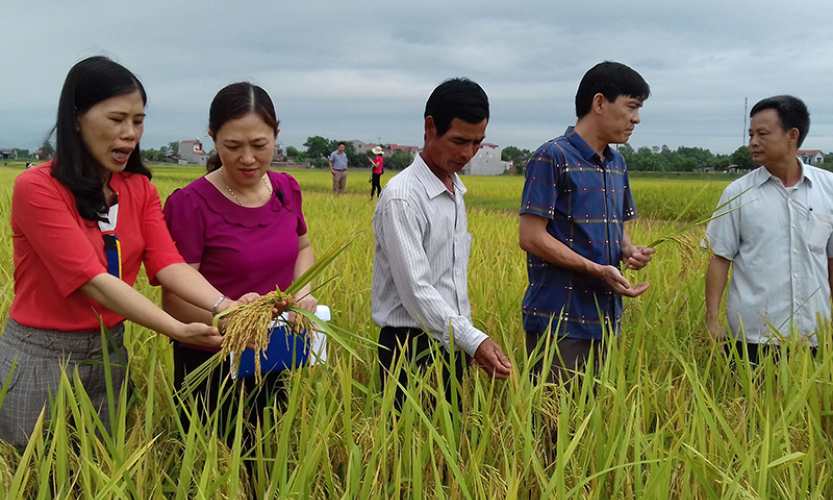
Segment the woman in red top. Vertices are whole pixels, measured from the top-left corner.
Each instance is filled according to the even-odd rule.
[[[376,156],[371,160],[373,166],[371,182],[372,186],[371,195],[370,197],[372,201],[375,191],[377,198],[381,193],[381,188],[380,179],[383,172],[383,149],[379,146],[377,146],[372,149],[372,153]]]
[[[13,232],[15,293],[6,329],[0,339],[0,381],[10,380],[0,412],[0,438],[18,447],[25,446],[43,407],[57,390],[64,362],[69,376],[77,369],[84,387],[106,426],[110,423],[106,394],[106,374],[99,362],[103,359],[100,320],[109,330],[117,345],[108,345],[114,387],[122,385],[127,354],[123,341],[125,318],[182,342],[213,347],[222,345],[219,330],[203,323],[180,323],[132,287],[143,263],[151,283],[164,285],[189,303],[215,313],[234,305],[180,258],[165,224],[157,191],[150,182],[151,172],[141,163],[139,146],[145,114],[146,94],[139,80],[128,70],[104,57],[91,57],[71,68],[64,85],[58,107],[56,159],[23,172],[16,180],[12,199],[11,222]]]

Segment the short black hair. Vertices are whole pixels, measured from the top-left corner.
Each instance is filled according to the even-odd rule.
[[[800,147],[808,134],[810,125],[810,117],[809,112],[804,102],[800,99],[796,97],[788,95],[780,95],[763,99],[754,105],[750,113],[750,118],[762,111],[768,109],[772,109],[776,111],[780,119],[782,128],[785,132],[795,127],[799,132],[799,136],[797,146]]]
[[[472,124],[477,124],[489,119],[489,105],[488,98],[484,90],[476,83],[466,78],[454,78],[445,81],[433,90],[426,104],[424,118],[431,116],[439,136],[443,135],[450,129],[453,118],[458,118]]]
[[[579,120],[590,112],[594,95],[602,93],[608,102],[614,102],[621,94],[644,102],[650,95],[650,88],[648,84],[640,74],[631,68],[623,64],[609,61],[605,61],[598,64],[586,72],[581,81],[575,98],[576,114]]]
[[[101,174],[102,166],[92,157],[82,139],[78,127],[78,119],[98,103],[111,98],[136,92],[140,93],[143,103],[147,105],[147,95],[139,79],[125,67],[103,56],[94,56],[78,62],[70,69],[63,86],[59,100],[56,124],[54,128],[56,135],[55,159],[50,174],[73,193],[79,214],[82,218],[92,221],[106,220],[102,214],[107,214]],[[125,164],[125,171],[139,174],[151,178],[151,172],[142,164],[140,147],[138,143]]]
[[[346,148],[346,143],[342,141],[338,142],[337,146],[342,146],[343,144]]]

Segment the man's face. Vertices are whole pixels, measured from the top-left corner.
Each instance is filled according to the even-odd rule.
[[[640,122],[639,110],[643,104],[642,100],[633,97],[620,95],[612,102],[603,99],[602,110],[602,124],[604,131],[606,142],[615,144],[627,142],[633,132],[635,125]]]
[[[344,152],[346,147],[344,144],[340,144],[339,146],[338,144],[337,150],[339,153],[343,153]]]
[[[753,116],[750,121],[749,138],[749,149],[753,159],[756,163],[766,166],[772,165],[785,158],[792,155],[796,145],[793,141],[797,141],[798,129],[792,129],[785,131],[777,111],[773,109],[764,109]]]
[[[465,166],[477,153],[484,138],[488,120],[484,120],[477,124],[472,124],[455,117],[451,122],[450,128],[442,136],[438,136],[433,119],[430,115],[425,122],[426,145],[423,152],[426,162],[436,174],[444,174],[448,175],[462,171]]]

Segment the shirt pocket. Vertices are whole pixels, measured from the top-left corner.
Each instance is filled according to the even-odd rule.
[[[811,252],[822,253],[826,251],[830,239],[833,234],[833,214],[825,214],[810,212],[809,216],[808,235],[808,244]]]

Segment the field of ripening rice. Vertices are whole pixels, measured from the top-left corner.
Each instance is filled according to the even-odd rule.
[[[474,236],[468,283],[475,323],[500,343],[515,366],[511,380],[493,383],[479,371],[470,370],[464,382],[464,412],[443,403],[429,414],[411,399],[399,420],[391,419],[392,393],[380,395],[374,347],[355,342],[356,357],[332,342],[327,363],[287,374],[287,408],[274,411],[257,433],[255,450],[242,449],[237,439],[230,448],[211,422],[181,428],[177,408],[189,406],[172,385],[172,356],[168,338],[129,324],[130,375],[136,387],[131,401],[115,395],[112,404],[121,410],[112,431],[96,437],[101,425],[81,390],[65,385],[55,398],[53,415],[42,422],[43,432],[22,452],[0,444],[0,497],[34,499],[182,499],[269,498],[273,499],[502,498],[545,499],[746,498],[776,499],[833,498],[833,351],[823,347],[815,359],[798,343],[788,359],[753,369],[741,360],[733,373],[721,350],[704,341],[704,277],[708,255],[697,247],[703,228],[659,246],[653,263],[638,273],[626,271],[632,281],[649,281],[652,287],[638,299],[627,300],[622,341],[608,344],[610,351],[597,379],[588,372],[572,389],[530,382],[519,306],[527,283],[524,253],[518,248],[518,209],[523,183],[520,177],[465,178],[470,231]],[[318,254],[356,233],[354,241],[316,281],[327,284],[315,294],[333,310],[332,325],[373,341],[378,334],[370,315],[373,244],[369,173],[353,172],[348,176],[348,195],[336,198],[330,194],[330,174],[325,171],[292,171],[304,191],[304,209],[311,239]],[[631,184],[641,218],[627,226],[636,243],[648,243],[710,214],[728,180],[637,178]],[[0,171],[0,324],[4,325],[13,295],[11,231],[8,222],[13,181],[23,166],[12,164]],[[198,168],[156,167],[154,181],[163,199],[203,173]],[[156,301],[161,294],[141,277],[136,288]],[[433,390],[428,383],[412,392],[415,399]]]

